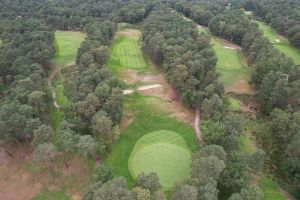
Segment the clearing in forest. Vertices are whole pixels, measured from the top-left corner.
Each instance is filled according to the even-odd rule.
[[[58,65],[61,67],[64,67],[73,64],[75,61],[76,56],[78,48],[80,47],[80,45],[84,40],[86,36],[86,34],[82,32],[64,31],[56,31],[55,34],[55,46],[56,52],[53,60],[53,64]]]
[[[216,70],[220,75],[219,80],[224,84],[226,92],[232,92],[248,94],[253,94],[254,92],[253,88],[249,85],[248,81],[250,80],[251,68],[247,65],[246,60],[242,52],[240,47],[230,42],[219,37],[211,36],[211,41],[213,49],[215,50],[218,61],[217,63]],[[211,35],[208,29],[198,25],[198,30],[205,33]]]
[[[111,167],[115,176],[121,176],[125,177],[131,187],[140,170],[147,173],[153,170],[159,174],[164,188],[168,190],[173,184],[176,179],[166,177],[166,172],[174,170],[173,168],[181,168],[185,163],[189,164],[190,160],[173,161],[171,152],[177,150],[183,154],[182,159],[186,159],[190,157],[190,152],[195,152],[198,148],[197,140],[192,125],[194,116],[192,112],[181,105],[180,101],[175,100],[176,95],[161,73],[152,66],[144,57],[140,47],[140,30],[132,29],[123,28],[122,30],[117,32],[111,51],[108,67],[122,80],[126,83],[127,91],[131,90],[125,97],[123,107],[123,114],[120,127],[121,131],[120,137],[113,146],[111,151],[104,162]],[[176,136],[188,146],[189,150],[178,145],[167,143],[156,143],[143,148],[136,156],[130,157],[138,141],[144,136],[150,133],[159,130],[165,130],[175,132]],[[134,159],[149,158],[144,155],[153,152],[150,157],[154,159],[159,158],[170,157],[170,162],[161,163],[157,161],[154,166],[158,168],[150,168],[148,160],[141,162]],[[187,175],[189,168],[184,168],[181,173],[183,177]],[[157,139],[161,141],[165,141],[163,135],[159,134]],[[168,170],[167,164],[171,166]],[[132,169],[135,169],[133,174]]]
[[[62,117],[62,113],[59,109],[59,107],[67,103],[68,99],[64,94],[63,78],[60,72],[61,69],[75,63],[77,51],[81,44],[85,40],[86,34],[82,32],[64,31],[55,31],[55,48],[56,52],[52,61],[52,72],[48,78],[48,85],[52,91],[52,96],[53,104],[56,109],[52,110],[50,115],[51,117],[52,125],[55,129],[58,128]],[[54,81],[54,87],[53,89],[52,82]]]
[[[156,172],[164,189],[170,189],[175,183],[184,179],[189,176],[191,160],[190,150],[188,148],[183,138],[178,134],[174,132],[165,130],[159,130],[145,135],[137,141],[131,154],[129,158],[128,166],[131,175],[135,178],[142,172],[148,174],[152,172]]]
[[[284,200],[286,199],[284,195],[279,191],[280,189],[276,183],[272,180],[269,178],[265,177],[261,177],[259,181],[259,186],[262,190],[264,195],[264,200]]]
[[[258,22],[259,27],[263,32],[264,36],[270,40],[270,41],[274,46],[276,48],[287,55],[289,57],[293,58],[295,64],[300,64],[300,51],[294,47],[289,43],[288,39],[283,36],[277,34],[271,27],[264,23],[259,21],[255,21],[257,24]]]

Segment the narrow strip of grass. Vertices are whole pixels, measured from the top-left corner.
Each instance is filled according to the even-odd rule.
[[[233,86],[234,83],[239,80],[249,80],[251,72],[251,70],[244,60],[245,58],[241,50],[239,49],[235,49],[226,46],[227,41],[219,37],[212,36],[208,28],[207,28],[200,26],[198,28],[199,32],[201,32],[207,34],[211,36],[211,43],[214,50],[215,50],[218,61],[217,63],[216,70],[220,75],[219,80],[223,83],[225,87],[229,87]]]
[[[59,65],[60,67],[64,67],[70,64],[74,63],[76,57],[77,51],[86,36],[86,34],[82,32],[62,31],[56,31],[55,34],[55,47],[56,51],[55,55],[53,59],[53,64]]]
[[[148,72],[149,68],[149,67],[144,58],[142,53],[140,49],[140,42],[139,37],[129,36],[119,36],[118,38],[114,40],[111,50],[110,57],[108,61],[108,65],[112,72],[115,73],[119,72],[121,70],[129,69],[133,69],[140,73]]]
[[[283,36],[277,34],[271,27],[264,23],[259,21],[254,21],[257,23],[258,23],[260,29],[262,30],[265,37],[268,38],[275,48],[276,48],[287,55],[287,56],[292,58],[294,60],[295,64],[300,64],[300,51],[294,47],[289,43],[288,39]]]
[[[278,185],[272,180],[271,179],[266,177],[262,177],[259,182],[259,186],[262,190],[264,195],[264,200],[284,200],[286,199],[283,194],[279,191]]]

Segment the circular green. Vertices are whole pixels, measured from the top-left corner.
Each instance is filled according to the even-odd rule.
[[[174,132],[166,130],[160,130],[147,134],[141,138],[137,141],[131,154],[129,158],[128,165],[131,175],[135,178],[142,172],[148,174],[152,172],[156,172],[164,189],[171,189],[175,182],[176,182],[186,178],[189,176],[191,160],[190,161],[191,154],[183,138],[178,134]]]

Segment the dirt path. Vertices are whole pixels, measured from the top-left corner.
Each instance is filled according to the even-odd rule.
[[[48,86],[51,90],[52,97],[52,101],[55,108],[59,109],[60,107],[57,102],[56,97],[56,93],[55,89],[52,85],[52,82],[55,77],[60,71],[59,67],[55,65],[50,66],[52,67],[52,72],[48,78],[47,77]]]
[[[195,111],[194,126],[195,132],[200,144],[201,144],[203,147],[204,143],[201,132],[200,125],[200,110],[198,107]]]

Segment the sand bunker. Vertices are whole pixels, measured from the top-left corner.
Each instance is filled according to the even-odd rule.
[[[143,91],[157,88],[161,88],[164,87],[160,84],[152,84],[154,85],[142,86],[138,88],[139,91]]]

